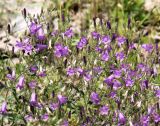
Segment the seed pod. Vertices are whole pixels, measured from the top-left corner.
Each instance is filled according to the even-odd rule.
[[[83,61],[86,66],[87,63],[86,56],[83,56]]]
[[[65,69],[67,66],[67,59],[65,59],[64,64]]]
[[[107,21],[107,27],[110,31],[111,27],[110,21]]]
[[[27,16],[26,8],[23,9],[23,15],[25,19]]]
[[[93,18],[94,27],[96,28],[96,17]]]
[[[129,15],[128,20],[128,29],[132,28],[131,27],[131,19]]]
[[[69,111],[68,116],[69,120],[71,117],[71,111]]]
[[[11,28],[9,23],[7,27],[8,33],[9,35],[11,32]]]

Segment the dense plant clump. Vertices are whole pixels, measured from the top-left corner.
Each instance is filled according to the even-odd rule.
[[[158,63],[158,48],[156,44],[150,42],[147,36],[140,34],[136,39],[132,36],[135,31],[132,27],[131,18],[125,26],[119,33],[118,25],[112,24],[108,21],[103,20],[100,24],[94,23],[95,27],[93,31],[79,35],[75,34],[72,27],[68,26],[66,22],[62,21],[59,29],[54,29],[44,23],[43,18],[31,18],[28,24],[28,29],[27,34],[17,41],[15,48],[19,50],[20,62],[13,67],[8,66],[4,75],[3,99],[1,103],[1,119],[2,125],[8,124],[17,125],[23,124],[27,125],[47,125],[76,126],[80,125],[85,126],[127,125],[136,126],[148,126],[152,124],[158,125],[160,118],[159,102],[160,94],[160,88],[154,84],[155,80],[160,76],[155,65]]]

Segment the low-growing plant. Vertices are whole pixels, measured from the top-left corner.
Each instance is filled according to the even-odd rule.
[[[86,126],[126,125],[137,126],[158,125],[160,120],[159,109],[159,104],[160,92],[157,81],[160,77],[157,66],[155,65],[159,63],[158,43],[151,42],[146,35],[140,33],[135,37],[135,32],[139,32],[135,29],[136,23],[129,19],[120,24],[116,22],[101,20],[100,23],[94,22],[94,29],[91,33],[85,32],[80,35],[74,33],[74,28],[68,25],[68,18],[63,18],[59,14],[59,25],[58,29],[54,29],[54,25],[42,14],[37,17],[28,17],[25,8],[23,14],[25,18],[28,28],[24,36],[21,37],[14,48],[20,50],[18,52],[20,63],[8,67],[6,63],[1,64],[1,69],[2,81],[0,85],[1,87],[1,125],[46,125],[77,126],[81,125]]]

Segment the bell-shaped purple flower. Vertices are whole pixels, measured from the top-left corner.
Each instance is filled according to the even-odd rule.
[[[36,34],[38,40],[45,40],[45,36],[44,31],[41,27],[37,32],[37,36]]]
[[[96,105],[100,103],[100,99],[98,94],[96,92],[92,92],[90,96],[90,98],[93,104],[97,104]]]
[[[25,83],[24,79],[25,79],[23,75],[19,78],[19,81],[16,86],[17,89],[20,90],[24,87],[24,83]]]
[[[119,46],[123,45],[126,41],[126,38],[122,36],[118,36],[116,39],[116,40],[118,44],[118,46]]]
[[[156,97],[160,98],[160,89],[157,89],[155,92]]]
[[[37,82],[36,81],[32,81],[28,84],[31,89],[35,89],[35,88],[37,84]]]
[[[35,92],[32,92],[30,100],[30,105],[33,106],[37,106],[37,96]]]
[[[146,116],[142,116],[140,119],[141,125],[144,126],[149,126],[149,120],[150,120],[148,115],[144,115]]]
[[[123,50],[122,52],[117,52],[116,55],[116,59],[120,61],[123,61],[125,57]]]
[[[29,72],[36,73],[38,69],[38,66],[36,65],[31,65],[33,66],[30,66],[29,70],[31,71]]]
[[[33,115],[29,114],[30,115],[27,115],[23,118],[28,122],[30,122],[34,120]]]
[[[67,74],[68,76],[72,76],[75,75],[76,71],[75,72],[75,68],[68,68],[67,70]]]
[[[150,53],[151,53],[153,49],[153,45],[151,44],[142,44],[142,48],[146,50],[145,51],[149,52]]]
[[[93,69],[95,73],[101,74],[103,70],[103,68],[99,66],[98,67],[94,67]]]
[[[39,51],[37,52],[42,51],[48,48],[49,47],[45,44],[36,44],[36,48],[35,46],[36,50],[37,51]]]
[[[126,86],[127,87],[132,87],[134,83],[135,82],[131,79],[129,78],[125,80]]]
[[[41,116],[41,120],[46,121],[49,119],[49,115],[46,113],[42,115]]]
[[[58,110],[59,104],[57,103],[51,103],[50,106],[49,106],[52,111],[55,111],[57,108]]]
[[[107,50],[105,51],[101,54],[101,59],[104,61],[108,61],[110,57],[109,58],[109,54]]]
[[[60,95],[57,96],[60,106],[61,105],[67,103],[67,97]]]
[[[103,36],[101,40],[103,42],[101,43],[108,44],[112,41],[111,40],[110,36],[106,35],[107,36]]]
[[[119,89],[122,85],[121,82],[115,79],[111,82],[113,82],[113,89],[115,90]]]
[[[126,119],[123,113],[119,112],[118,117],[118,125],[125,125],[126,123]]]
[[[95,31],[91,33],[91,34],[93,38],[94,39],[98,40],[100,38],[100,34]]]
[[[86,37],[82,37],[78,43],[77,46],[78,49],[82,49],[83,48],[87,45],[88,41]]]
[[[3,114],[7,113],[7,102],[5,100],[2,104],[0,113],[1,112]]]
[[[54,46],[54,55],[59,58],[62,57],[64,57],[68,55],[69,54],[69,50],[67,46],[63,46],[62,44],[58,43]]]
[[[15,80],[16,74],[15,76],[15,71],[13,70],[11,74],[7,74],[7,76],[6,76],[9,80],[13,80],[11,81]]]
[[[68,37],[66,38],[71,38],[74,34],[72,29],[70,28],[69,28],[64,32],[64,36]]]
[[[33,22],[32,22],[29,27],[31,35],[32,34],[36,34],[38,30],[43,26],[41,25],[39,25]]]
[[[100,115],[108,115],[109,109],[109,107],[105,105],[103,106],[99,109],[100,113]]]

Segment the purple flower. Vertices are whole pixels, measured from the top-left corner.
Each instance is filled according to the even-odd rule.
[[[125,56],[123,51],[119,52],[117,52],[116,55],[116,59],[122,61],[124,60]]]
[[[35,46],[36,50],[37,51],[42,51],[48,48],[49,47],[45,44],[36,44],[36,48]]]
[[[67,120],[64,120],[61,124],[60,126],[69,126],[69,124]]]
[[[94,31],[94,32],[91,33],[94,40],[95,39],[99,39],[100,38],[100,34]]]
[[[112,91],[109,95],[109,97],[114,98],[115,98],[117,93],[114,91]]]
[[[156,123],[160,122],[160,115],[156,113],[154,113],[153,116],[154,122]]]
[[[93,78],[92,77],[90,74],[86,73],[85,73],[83,77],[84,77],[85,81],[89,81]]]
[[[36,81],[32,81],[29,83],[29,87],[32,89],[34,89],[36,87],[37,83]]]
[[[45,35],[43,29],[41,28],[37,31],[37,35],[36,35],[38,40],[44,40],[45,39]]]
[[[125,80],[126,86],[127,87],[132,87],[134,83],[135,82],[131,79],[129,78]]]
[[[30,68],[30,72],[35,73],[36,73],[37,69],[38,71],[38,66],[36,65],[32,65]]]
[[[60,104],[61,105],[67,103],[67,97],[60,95],[57,96],[57,97]]]
[[[156,97],[160,98],[160,89],[158,89],[155,91]]]
[[[75,75],[76,71],[75,72],[75,68],[67,68],[67,74],[68,76],[72,76]]]
[[[141,81],[140,88],[141,86],[141,90],[147,89],[148,87],[148,80],[145,80]]]
[[[69,50],[67,46],[63,46],[62,44],[58,43],[54,46],[54,53],[57,58],[58,56],[58,58],[67,56],[69,54]]]
[[[86,37],[82,37],[78,43],[77,46],[77,48],[81,49],[85,47],[87,45],[88,41]]]
[[[42,115],[41,116],[41,120],[46,121],[49,119],[49,115],[46,113]]]
[[[30,100],[30,104],[33,106],[37,106],[37,96],[35,92],[32,92]]]
[[[118,46],[120,46],[124,44],[126,40],[126,38],[122,36],[118,36],[116,39],[118,43]]]
[[[56,30],[52,32],[51,34],[54,38],[58,33],[58,30]]]
[[[32,34],[36,34],[38,30],[43,26],[41,25],[39,25],[33,22],[32,22],[29,27],[31,35]]]
[[[118,125],[124,125],[126,123],[126,119],[123,113],[119,112],[118,117]]]
[[[16,74],[15,76],[15,71],[13,69],[12,74],[7,74],[7,76],[6,76],[8,79],[13,81],[14,79],[15,81]]]
[[[108,61],[109,59],[109,55],[107,50],[105,51],[101,54],[101,59],[104,61]]]
[[[57,103],[51,103],[50,105],[50,109],[53,111],[55,111],[59,106],[59,104]]]
[[[103,36],[101,41],[103,42],[101,43],[108,44],[112,41],[111,40],[110,36],[106,35],[107,36]]]
[[[96,73],[101,74],[103,70],[103,68],[99,66],[98,67],[94,67],[93,69]]]
[[[64,32],[64,36],[69,37],[67,38],[71,38],[74,34],[71,28],[69,28]]]
[[[7,113],[7,102],[5,100],[2,104],[0,113],[1,112],[3,114]]]
[[[119,89],[122,85],[121,82],[115,79],[113,81],[113,89],[115,90]]]
[[[151,53],[153,49],[153,45],[151,44],[142,44],[142,48],[146,50],[145,51],[149,52],[150,53]]]
[[[101,115],[108,115],[109,109],[109,107],[105,105],[103,106],[99,109]]]
[[[42,77],[48,76],[47,75],[45,70],[43,70],[43,71],[37,74],[37,76]]]
[[[30,113],[29,115],[27,115],[23,118],[28,122],[29,121],[33,121],[33,117]]]
[[[95,48],[95,52],[96,51],[100,53],[102,53],[103,50],[101,50],[103,49],[98,46],[96,46]]]
[[[113,74],[115,78],[120,78],[122,74],[122,71],[120,70],[115,70],[114,69]]]
[[[22,75],[19,79],[19,81],[16,86],[17,89],[20,90],[24,87],[24,76]]]
[[[92,92],[90,96],[91,101],[95,104],[96,104],[96,105],[100,103],[100,99],[98,94],[96,92]]]
[[[149,126],[149,116],[142,116],[140,120],[141,124],[144,126]]]
[[[17,41],[16,40],[16,45],[15,45],[18,49],[23,50],[25,50],[23,51],[27,54],[30,53],[31,55],[33,47],[30,43],[29,41],[31,40],[28,38],[25,39],[25,40],[21,42]]]
[[[112,86],[113,85],[113,81],[115,77],[113,76],[115,75],[110,75],[109,77],[105,78],[104,83],[105,83],[109,86]]]

